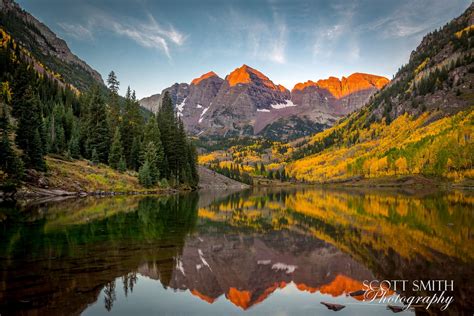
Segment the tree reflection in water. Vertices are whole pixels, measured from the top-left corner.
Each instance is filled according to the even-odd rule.
[[[45,203],[27,206],[1,205],[0,254],[1,258],[0,313],[79,314],[96,301],[102,291],[106,311],[112,310],[118,298],[117,286],[121,280],[124,296],[128,297],[142,276],[157,280],[167,289],[186,291],[208,303],[213,303],[221,296],[245,310],[263,302],[276,291],[281,291],[290,284],[303,293],[319,293],[342,299],[350,292],[359,289],[364,279],[455,279],[455,303],[450,312],[455,314],[469,312],[472,305],[473,250],[470,228],[474,222],[472,210],[474,199],[470,194],[457,192],[428,194],[404,194],[381,192],[352,192],[299,188],[294,190],[246,191],[225,196],[200,194],[178,195],[170,197],[127,197],[71,200],[58,203]],[[352,301],[362,303],[360,296]]]

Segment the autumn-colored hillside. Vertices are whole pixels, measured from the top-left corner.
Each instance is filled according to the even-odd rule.
[[[428,34],[412,54],[407,64],[401,67],[393,80],[371,98],[365,107],[340,121],[332,127],[312,136],[285,143],[262,140],[236,143],[227,150],[215,151],[201,155],[199,162],[219,171],[240,177],[247,175],[257,178],[264,177],[277,180],[317,183],[338,182],[355,179],[420,175],[435,178],[444,181],[461,182],[466,185],[473,184],[474,147],[473,143],[474,101],[474,34],[472,24],[474,20],[474,5],[471,5],[463,14],[443,27]]]

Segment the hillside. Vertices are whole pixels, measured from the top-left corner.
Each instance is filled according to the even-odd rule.
[[[367,105],[323,132],[291,142],[260,142],[232,146],[228,152],[216,151],[201,155],[200,162],[212,166],[230,166],[253,176],[264,175],[272,177],[279,174],[297,181],[324,183],[349,179],[372,178],[418,174],[433,177],[439,177],[453,181],[467,181],[474,178],[473,166],[474,162],[473,130],[474,90],[473,38],[474,4],[463,14],[440,29],[428,34],[412,54],[408,63],[399,70],[393,80],[371,98]]]
[[[12,0],[0,0],[0,26],[8,33],[34,57],[38,61],[35,65],[49,69],[66,83],[71,85],[80,90],[85,90],[89,88],[94,84],[104,85],[101,75],[81,59],[72,53],[65,41],[57,37],[49,28],[23,9]]]

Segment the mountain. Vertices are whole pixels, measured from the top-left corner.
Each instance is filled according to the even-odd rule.
[[[315,82],[310,81],[296,85],[291,92],[283,86],[273,83],[269,78],[259,71],[246,65],[242,65],[234,70],[223,79],[212,71],[193,80],[190,84],[180,83],[164,89],[162,93],[140,100],[140,104],[150,110],[156,112],[161,103],[161,97],[165,92],[169,92],[178,113],[182,118],[188,131],[194,135],[209,136],[262,135],[272,139],[293,138],[310,134],[326,128],[332,125],[343,116],[359,108],[366,103],[371,95],[388,83],[388,79],[379,76],[357,73],[341,80],[333,77]]]
[[[260,119],[260,124],[256,130],[271,139],[278,140],[282,134],[290,134],[295,138],[316,133],[332,125],[342,117],[360,108],[369,101],[370,96],[385,86],[389,81],[387,78],[370,74],[358,73],[354,73],[347,78],[343,77],[340,79],[332,77],[315,82],[311,81],[296,84],[291,93],[291,103],[297,106],[275,111],[263,115]]]
[[[35,68],[45,68],[51,73],[66,83],[80,90],[85,90],[91,87],[92,84],[104,85],[103,81],[100,74],[85,62],[71,52],[65,41],[57,37],[49,28],[23,9],[12,0],[0,0],[0,27],[11,36],[36,59]]]
[[[328,129],[310,136],[287,142],[272,142],[234,143],[223,151],[218,148],[200,157],[200,162],[216,170],[225,166],[244,171],[255,178],[267,177],[271,179],[276,175],[284,174],[286,179],[311,182],[349,182],[353,184],[361,180],[374,186],[373,178],[384,178],[394,185],[406,183],[428,185],[445,181],[468,185],[474,184],[474,147],[473,143],[474,135],[472,123],[474,118],[474,4],[471,4],[462,15],[448,23],[443,27],[426,35],[418,46],[411,54],[408,63],[400,68],[390,83],[379,77],[355,74],[341,80],[335,78],[299,84],[291,91],[292,102],[299,105],[290,109],[297,109],[318,107],[318,112],[329,116],[331,109],[347,116]],[[366,105],[350,114],[361,99],[368,99]],[[435,177],[433,181],[427,181],[426,177]],[[312,96],[320,98],[313,101]]]

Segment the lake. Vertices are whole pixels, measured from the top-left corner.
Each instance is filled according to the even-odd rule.
[[[365,289],[365,283],[376,280],[406,280],[407,288],[389,288],[384,298],[442,295],[454,297],[454,301],[442,312],[442,304],[432,304],[428,310],[431,315],[473,315],[474,246],[472,229],[474,222],[474,195],[466,192],[395,192],[352,190],[330,190],[302,187],[286,189],[259,189],[237,192],[204,192],[164,197],[139,196],[69,199],[63,201],[8,202],[0,203],[0,315],[7,315],[153,315],[238,315],[331,315],[335,313],[320,302],[345,306],[336,315],[393,315],[387,305],[404,306],[399,302],[390,303],[377,296],[371,300],[354,292]],[[454,285],[442,294],[442,288],[414,289],[413,285],[423,281],[425,285],[431,280],[442,280]],[[420,303],[398,315],[426,315],[426,304]]]

